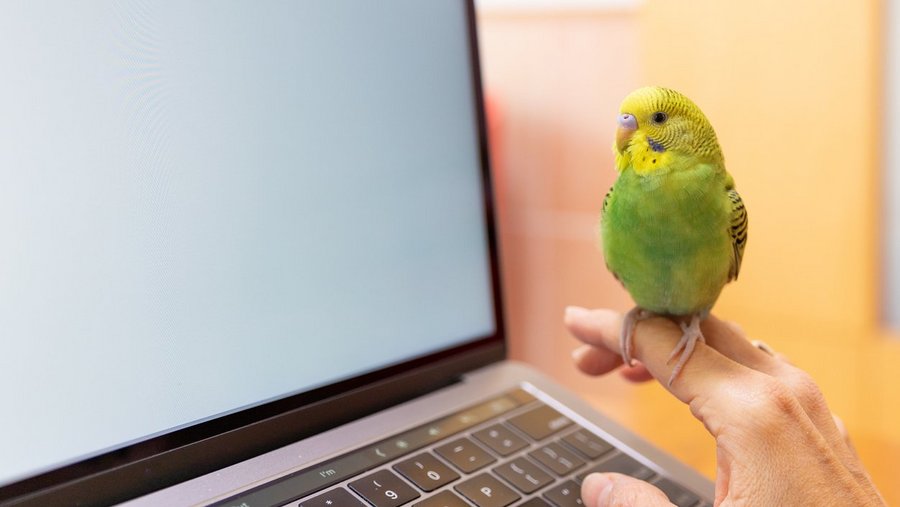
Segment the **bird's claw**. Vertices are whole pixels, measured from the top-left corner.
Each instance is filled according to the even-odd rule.
[[[697,340],[705,343],[705,339],[700,328],[700,322],[704,316],[700,314],[693,314],[689,324],[683,321],[679,323],[683,332],[682,337],[667,359],[667,365],[678,355],[678,360],[673,369],[667,384],[670,387],[694,351]]]
[[[625,314],[620,341],[620,349],[624,365],[634,366],[636,360],[632,357],[633,347],[633,337],[636,324],[641,321],[654,315],[650,312],[639,307],[635,307]]]

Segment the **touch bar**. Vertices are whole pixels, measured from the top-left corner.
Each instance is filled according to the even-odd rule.
[[[214,504],[217,507],[259,507],[285,503],[304,497],[399,457],[407,454],[502,414],[529,402],[532,398],[520,390],[516,390],[395,436],[312,467],[308,468]]]

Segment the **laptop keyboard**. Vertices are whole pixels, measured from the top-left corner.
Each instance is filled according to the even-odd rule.
[[[617,472],[655,483],[678,507],[712,507],[671,479],[661,476],[599,437],[523,391],[517,389],[504,395],[312,467],[298,471],[214,505],[231,507],[286,506],[295,507],[504,507],[513,505],[527,507],[560,507],[581,506],[580,490],[583,479],[592,472]]]

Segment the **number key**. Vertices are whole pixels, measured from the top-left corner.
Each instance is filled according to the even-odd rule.
[[[363,478],[349,483],[350,488],[376,507],[397,507],[420,496],[414,489],[392,472],[388,470],[382,470]]]
[[[426,452],[394,465],[394,469],[424,491],[429,492],[434,490],[459,478],[459,474],[448,467],[431,454]]]

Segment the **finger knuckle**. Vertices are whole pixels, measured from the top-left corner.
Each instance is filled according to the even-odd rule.
[[[758,428],[768,431],[780,431],[784,424],[785,420],[793,420],[802,416],[803,410],[791,389],[779,379],[759,373],[752,378],[749,388],[745,390],[741,400],[748,421],[752,421]]]
[[[785,366],[785,372],[781,377],[782,382],[788,387],[794,396],[807,413],[815,413],[827,410],[827,405],[824,396],[816,383],[808,373],[795,367],[789,366]]]

